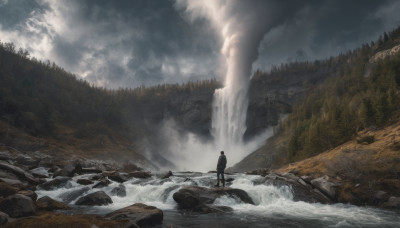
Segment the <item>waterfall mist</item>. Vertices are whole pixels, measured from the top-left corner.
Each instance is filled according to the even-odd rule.
[[[265,33],[278,21],[282,19],[277,16],[279,11],[277,4],[273,1],[260,1],[224,0],[220,1],[208,0],[176,0],[176,8],[182,11],[184,16],[191,21],[200,20],[208,21],[214,31],[220,39],[221,49],[221,67],[223,74],[224,87],[215,91],[214,95],[211,132],[213,140],[205,141],[192,134],[179,135],[171,122],[165,124],[163,131],[165,136],[170,139],[168,144],[169,158],[180,169],[204,171],[215,169],[216,161],[221,150],[225,150],[228,160],[228,166],[232,166],[262,145],[266,138],[272,135],[272,130],[268,130],[248,142],[243,142],[243,136],[246,130],[246,117],[248,105],[248,90],[250,78],[252,71],[252,64],[257,58],[259,45]]]

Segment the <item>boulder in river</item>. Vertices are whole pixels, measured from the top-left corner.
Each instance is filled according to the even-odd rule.
[[[8,160],[12,158],[12,156],[9,151],[0,151],[0,160]]]
[[[89,185],[95,183],[93,181],[86,179],[78,179],[77,182],[78,184],[85,185]]]
[[[36,201],[38,196],[34,191],[30,190],[21,190],[17,192],[19,193],[18,194],[24,195],[29,197],[34,201]]]
[[[90,190],[90,188],[88,187],[83,187],[83,188],[72,190],[65,192],[61,193],[59,196],[63,201],[64,202],[69,203],[71,202]]]
[[[73,177],[75,173],[80,174],[82,173],[82,167],[80,163],[76,161],[71,161],[73,162],[70,162],[63,167],[61,174],[61,176],[66,176]]]
[[[82,168],[82,173],[102,173],[102,170],[95,167],[89,167],[85,168]]]
[[[291,173],[287,173],[281,174],[269,173],[271,174],[266,175],[263,180],[259,181],[258,185],[259,184],[271,184],[277,187],[283,187],[288,186],[293,195],[293,201],[303,201],[311,203],[330,203],[333,201],[329,198],[319,190],[315,188],[310,184],[303,179]]]
[[[382,207],[387,208],[396,209],[400,209],[400,197],[395,197],[393,196],[389,198],[388,201],[383,204]]]
[[[325,176],[311,180],[311,184],[316,188],[332,199],[336,199],[337,194],[337,190],[340,185],[340,184],[335,181],[331,178],[325,175]]]
[[[8,222],[9,216],[6,214],[0,211],[0,225],[3,225]]]
[[[125,182],[129,179],[127,177],[117,172],[114,173],[110,175],[108,175],[108,178],[111,180],[121,183]]]
[[[163,212],[159,209],[155,207],[146,205],[141,203],[137,203],[130,206],[117,210],[106,215],[106,217],[115,220],[129,220],[131,224],[135,224],[141,227],[144,226],[153,226],[159,224],[161,224],[163,219]]]
[[[38,184],[42,182],[38,179],[32,176],[30,173],[26,172],[22,169],[16,166],[15,166],[3,161],[0,161],[0,169],[5,170],[12,173],[12,174],[16,176],[21,180],[26,181],[32,184]]]
[[[108,186],[111,182],[107,179],[102,179],[91,188],[102,188]]]
[[[380,203],[386,202],[389,198],[390,197],[389,194],[384,191],[379,191],[375,193],[374,197],[374,201],[379,204]]]
[[[163,176],[161,179],[165,179],[170,177],[174,175],[173,174],[172,171],[169,171],[164,175]]]
[[[124,185],[120,184],[120,185],[116,187],[111,190],[111,194],[114,195],[121,197],[125,197],[126,195],[126,187]]]
[[[178,192],[174,193],[173,197],[180,207],[186,209],[190,209],[195,210],[195,208],[202,205],[211,204],[219,197],[226,196],[240,199],[243,203],[255,204],[245,191],[240,189],[226,188],[208,188],[196,186],[187,186],[182,188]]]
[[[18,194],[14,194],[16,195],[9,196],[1,201],[0,204],[0,211],[1,211],[9,215],[10,217],[15,218],[24,217],[34,215],[36,211],[36,207],[32,199],[31,198],[24,195]]]
[[[204,214],[213,213],[221,213],[232,212],[233,210],[232,208],[225,206],[218,206],[207,204],[201,204],[191,209],[192,211]]]
[[[47,191],[63,187],[67,186],[70,180],[73,180],[69,177],[57,177],[47,182],[41,184],[36,187],[39,189],[47,190]]]
[[[148,172],[140,171],[134,171],[136,172],[132,172],[128,174],[129,179],[130,178],[134,177],[135,178],[150,178],[151,176],[152,175]]]
[[[35,176],[41,178],[48,178],[49,176],[48,170],[46,168],[42,167],[38,167],[38,168],[31,169],[30,172]]]
[[[42,197],[36,201],[36,206],[37,204],[38,209],[43,210],[51,211],[56,210],[62,210],[69,209],[68,205],[64,203],[57,201],[53,199],[48,196],[43,196],[45,197]]]
[[[97,206],[106,205],[113,203],[110,197],[103,191],[98,191],[93,193],[92,193],[80,198],[75,204],[78,205],[83,205],[92,206],[99,205]]]
[[[15,160],[17,164],[22,165],[30,166],[34,166],[38,164],[39,162],[39,161],[33,158],[28,155],[19,154]]]

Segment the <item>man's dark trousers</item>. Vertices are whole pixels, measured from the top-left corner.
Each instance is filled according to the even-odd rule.
[[[225,187],[224,171],[224,169],[218,169],[217,172],[217,186],[219,186],[220,174],[221,176],[221,178],[223,187]]]

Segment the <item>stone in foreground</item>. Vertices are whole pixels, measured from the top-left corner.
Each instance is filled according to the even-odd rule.
[[[107,205],[113,203],[110,197],[103,191],[100,191],[92,193],[80,198],[75,204],[78,205],[82,205],[93,206],[98,205],[96,206]]]
[[[9,215],[10,217],[15,218],[24,217],[34,215],[36,211],[36,207],[33,201],[30,197],[23,195],[19,194],[15,194],[6,198],[0,202],[0,211],[1,211]]]
[[[163,212],[159,209],[155,207],[139,203],[137,203],[130,206],[117,210],[106,215],[106,217],[115,220],[129,220],[129,223],[133,225],[135,224],[141,227],[144,226],[151,226],[161,224],[163,219]]]
[[[225,196],[240,199],[242,202],[250,204],[255,204],[245,191],[240,189],[228,188],[209,188],[194,186],[188,186],[181,188],[178,192],[174,193],[173,197],[180,207],[184,209],[191,209],[189,210],[205,213],[221,212],[230,211],[230,208],[220,208],[209,205],[213,203],[218,197]]]
[[[37,200],[36,202],[38,209],[43,210],[51,211],[54,210],[62,210],[69,209],[68,205],[64,203],[57,201],[47,196],[44,196]]]

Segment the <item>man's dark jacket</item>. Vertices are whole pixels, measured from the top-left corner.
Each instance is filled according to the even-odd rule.
[[[217,170],[223,171],[226,168],[227,160],[225,156],[225,154],[224,156],[223,154],[219,156],[217,167]]]

